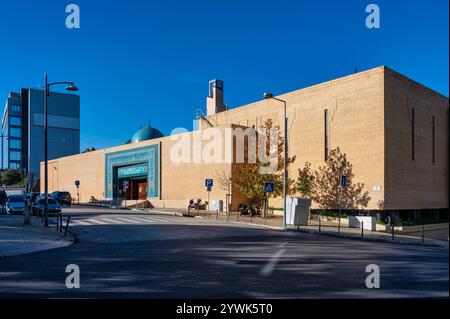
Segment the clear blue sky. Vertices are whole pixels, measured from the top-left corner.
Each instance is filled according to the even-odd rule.
[[[195,108],[204,108],[210,78],[224,79],[226,104],[235,107],[261,99],[261,93],[267,90],[279,94],[322,82],[352,73],[355,65],[361,70],[386,65],[448,96],[449,80],[449,33],[448,0],[417,1],[395,0],[346,1],[330,0],[307,1],[293,0],[259,1],[227,0],[218,1],[68,0],[11,1],[0,0],[0,103],[4,103],[9,91],[42,85],[44,72],[48,72],[50,81],[76,81],[81,90],[81,149],[92,146],[99,148],[123,143],[141,126],[151,119],[152,125],[169,134],[174,127],[192,128]],[[381,29],[366,29],[365,24],[365,6],[371,3],[377,3],[381,9]],[[69,30],[65,26],[65,6],[70,3],[79,4],[81,12],[81,28]]]

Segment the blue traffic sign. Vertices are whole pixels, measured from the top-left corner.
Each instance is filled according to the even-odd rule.
[[[205,179],[205,186],[208,187],[212,187],[213,185],[213,179]]]
[[[264,191],[265,193],[269,193],[274,192],[274,183],[272,182],[264,182]]]
[[[340,186],[342,187],[346,187],[347,183],[347,177],[343,175],[341,177]]]

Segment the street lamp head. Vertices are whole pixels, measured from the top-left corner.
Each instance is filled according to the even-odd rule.
[[[77,91],[79,90],[77,86],[76,85],[72,83],[73,84],[69,84],[66,88],[67,91]]]
[[[265,92],[263,96],[265,100],[266,99],[270,99],[273,98],[273,94],[268,92]]]

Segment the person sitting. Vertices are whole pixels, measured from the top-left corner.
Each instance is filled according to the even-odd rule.
[[[198,207],[196,203],[195,204],[193,199],[191,199],[189,200],[188,209],[188,215],[190,214],[190,210],[193,209],[198,210]]]

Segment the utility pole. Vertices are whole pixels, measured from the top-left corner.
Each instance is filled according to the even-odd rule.
[[[48,99],[50,91],[50,86],[54,85],[63,84],[67,85],[65,90],[72,91],[78,91],[78,89],[73,82],[58,82],[48,83],[48,77],[45,73],[44,100],[44,223],[45,227],[48,227]]]

